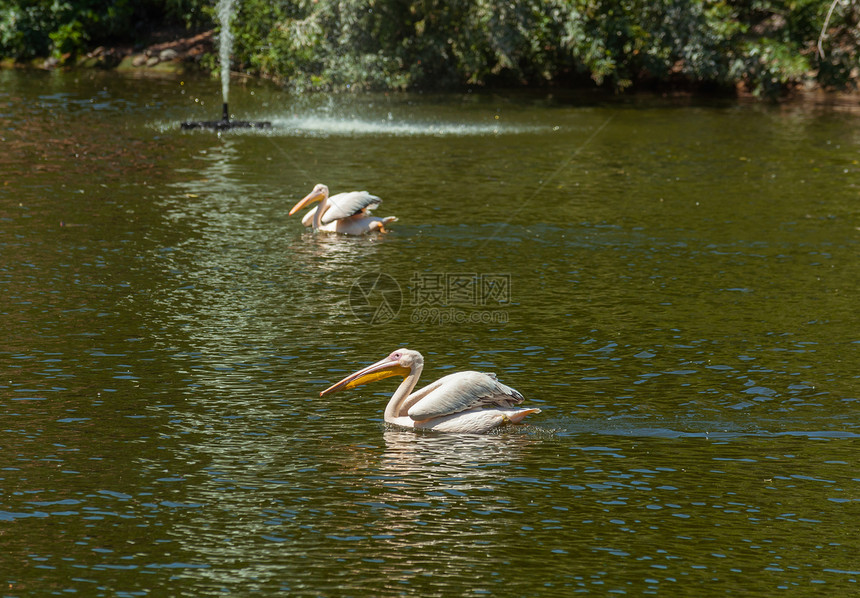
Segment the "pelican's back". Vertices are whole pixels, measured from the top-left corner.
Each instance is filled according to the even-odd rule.
[[[351,192],[341,193],[328,198],[329,206],[321,218],[321,224],[325,225],[340,219],[348,218],[364,210],[374,210],[382,201],[379,197],[372,195],[366,191],[355,191]]]
[[[519,392],[499,382],[494,375],[471,371],[467,371],[448,375],[433,383],[415,394],[420,396],[408,409],[408,416],[414,420],[420,421],[458,413],[472,409],[488,407],[510,408],[522,402],[524,398]]]

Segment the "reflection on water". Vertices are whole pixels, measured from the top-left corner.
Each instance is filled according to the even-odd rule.
[[[368,595],[696,593],[705,582],[733,593],[771,594],[784,588],[842,594],[856,586],[857,478],[852,444],[857,430],[857,235],[855,215],[858,128],[848,113],[758,106],[624,102],[588,107],[568,98],[373,96],[295,99],[272,89],[238,86],[230,103],[242,117],[280,122],[272,136],[181,134],[178,122],[213,117],[192,98],[218,96],[212,81],[133,81],[111,76],[0,72],[0,144],[0,283],[4,291],[0,410],[3,416],[0,521],[6,522],[0,577],[7,595],[71,592],[105,595],[251,593],[310,595]],[[397,381],[321,399],[319,391],[344,374],[406,345],[426,355],[428,380],[456,370],[494,371],[543,410],[528,426],[485,437],[432,435],[385,428],[381,412]],[[413,321],[415,274],[509,275],[505,323]],[[338,190],[369,189],[400,219],[389,235],[360,239],[312,234],[286,211],[318,181]],[[402,289],[402,312],[382,326],[361,321],[349,307],[350,288],[365,273],[386,273]],[[464,312],[491,308],[457,303]]]
[[[465,495],[456,491],[457,486],[467,490],[488,490],[486,483],[499,476],[499,469],[519,460],[522,453],[535,440],[521,433],[507,433],[482,436],[464,436],[417,433],[405,430],[389,429],[384,432],[385,451],[380,461],[379,470],[386,476],[378,480],[388,494],[393,505],[417,498],[410,491],[422,493],[424,497],[445,494],[460,496]]]
[[[393,545],[415,542],[424,516],[434,519],[453,510],[462,512],[461,516],[437,522],[422,543],[431,543],[440,537],[447,543],[453,541],[471,544],[476,536],[467,537],[461,532],[471,527],[489,541],[495,531],[483,525],[484,517],[490,513],[518,507],[509,503],[504,492],[498,492],[498,481],[516,473],[509,470],[511,463],[519,462],[534,440],[523,434],[506,433],[501,435],[465,437],[415,433],[401,430],[389,430],[384,433],[385,450],[376,473],[371,479],[380,489],[376,501],[367,504],[377,510],[383,519],[382,525],[394,532],[409,532]],[[454,519],[458,522],[455,529],[447,528]],[[475,500],[476,493],[481,497],[480,501]]]

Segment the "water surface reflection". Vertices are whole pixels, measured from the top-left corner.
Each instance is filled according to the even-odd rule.
[[[0,159],[0,286],[4,287],[1,400],[4,428],[0,521],[6,522],[0,578],[10,596],[59,591],[105,595],[251,593],[366,595],[696,593],[704,583],[727,593],[851,592],[859,578],[853,529],[858,506],[853,442],[857,433],[857,233],[853,208],[858,180],[856,122],[850,113],[738,105],[623,101],[597,105],[568,98],[373,96],[301,100],[248,85],[234,94],[248,118],[279,117],[284,127],[270,135],[218,136],[180,133],[175,123],[213,115],[190,113],[211,82],[143,82],[100,75],[2,73],[0,116],[5,161]],[[428,380],[462,368],[493,372],[543,410],[529,425],[486,437],[451,437],[387,429],[380,418],[395,381],[324,399],[318,393],[336,379],[405,345],[426,355]],[[340,190],[368,188],[401,220],[384,238],[344,239],[308,233],[286,211],[318,181]],[[443,274],[509,274],[510,301],[495,306],[456,304],[457,310],[504,310],[504,323],[415,321],[415,277]],[[350,309],[350,288],[365,273],[387,273],[402,290],[402,311],[383,325],[369,324]]]

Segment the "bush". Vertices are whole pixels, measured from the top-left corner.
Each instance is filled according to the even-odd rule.
[[[776,96],[811,79],[826,87],[847,88],[857,84],[860,40],[860,0],[351,0],[237,0],[238,12],[234,21],[234,67],[268,77],[297,89],[440,89],[479,85],[559,85],[591,79],[592,84],[618,91],[642,85],[704,85],[730,88],[740,85],[759,95]],[[187,27],[214,22],[214,8],[202,0],[6,0],[0,11],[0,53],[17,57],[75,53],[110,39],[136,39],[139,22],[182,24]],[[829,12],[824,41],[824,56],[817,51],[818,39]]]
[[[488,84],[523,85],[550,84],[586,76],[597,85],[620,91],[634,85],[676,82],[732,87],[739,84],[760,95],[777,95],[815,75],[823,85],[849,86],[858,58],[858,0],[840,3],[830,27],[836,47],[829,60],[821,61],[815,54],[815,43],[831,1],[825,0],[522,0],[505,2],[454,0],[277,1],[247,0],[237,21],[240,44],[236,54],[244,68],[278,79],[296,88],[446,88]]]
[[[201,8],[204,4],[204,0],[3,0],[0,10],[0,55],[20,59],[78,54],[100,44],[121,41],[135,41],[147,32],[148,26],[169,24],[189,27],[210,24]]]

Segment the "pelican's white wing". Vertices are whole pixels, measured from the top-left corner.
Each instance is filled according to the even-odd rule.
[[[491,407],[509,408],[522,402],[524,398],[519,392],[497,381],[495,375],[470,371],[452,374],[444,377],[416,392],[407,399],[404,406],[408,408],[408,416],[415,421],[430,419],[478,408]]]
[[[374,210],[382,201],[379,197],[372,195],[366,191],[355,191],[353,192],[341,193],[327,198],[330,205],[321,218],[321,224],[327,224],[343,218],[347,218],[364,210]]]

